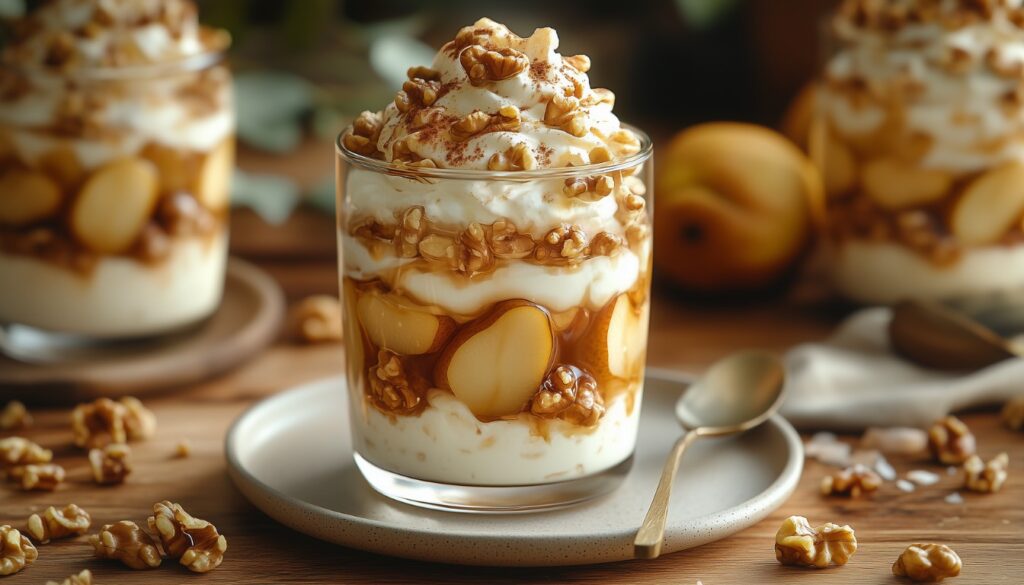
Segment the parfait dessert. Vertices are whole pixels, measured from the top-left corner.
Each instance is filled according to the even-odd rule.
[[[812,135],[812,151],[823,168],[829,196],[830,235],[834,252],[831,265],[838,289],[854,301],[886,303],[908,297],[968,300],[1024,287],[1024,13],[1020,0],[895,0],[891,1],[845,0],[831,23],[837,50],[826,67],[819,102],[820,124]]]
[[[19,21],[0,61],[0,283],[0,323],[26,325],[39,329],[94,338],[117,338],[156,335],[197,322],[215,311],[222,293],[227,245],[227,210],[233,157],[234,122],[230,75],[220,58],[228,40],[225,33],[200,27],[195,6],[190,0],[54,0]]]
[[[372,474],[380,470],[403,478],[467,486],[521,486],[573,481],[627,465],[634,449],[643,383],[651,262],[649,182],[651,145],[645,135],[621,124],[613,112],[614,94],[589,85],[587,56],[560,56],[556,31],[543,27],[524,39],[489,19],[480,19],[442,47],[430,67],[412,67],[401,91],[382,112],[364,112],[339,138],[339,236],[352,433],[360,467],[378,490]]]

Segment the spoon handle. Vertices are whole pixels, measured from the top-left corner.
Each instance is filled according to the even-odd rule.
[[[634,558],[653,559],[660,555],[667,518],[670,497],[681,457],[687,447],[699,436],[695,430],[689,431],[675,443],[666,462],[654,496],[647,513],[634,541]]]

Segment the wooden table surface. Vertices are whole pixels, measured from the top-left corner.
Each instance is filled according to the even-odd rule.
[[[281,342],[227,376],[146,401],[158,416],[159,428],[155,439],[134,445],[135,470],[124,486],[105,488],[93,486],[84,457],[72,446],[67,409],[36,411],[37,425],[23,434],[51,448],[70,474],[65,486],[55,493],[22,493],[0,486],[0,522],[23,528],[27,516],[48,506],[75,502],[92,513],[94,527],[127,518],[143,524],[153,502],[167,498],[182,503],[189,511],[216,524],[230,544],[223,566],[204,576],[196,576],[170,560],[157,570],[137,574],[115,563],[95,560],[84,537],[40,546],[40,560],[23,572],[3,580],[3,584],[43,583],[89,567],[98,583],[308,583],[331,582],[360,583],[515,583],[531,581],[566,583],[735,583],[743,585],[777,583],[896,583],[889,566],[908,543],[933,541],[950,544],[964,559],[964,572],[954,583],[1024,583],[1024,435],[1003,428],[994,412],[969,413],[963,417],[977,435],[981,452],[990,456],[1004,450],[1011,454],[1010,480],[1000,494],[966,495],[961,506],[943,502],[960,480],[924,463],[893,461],[901,472],[919,467],[943,472],[940,484],[905,494],[889,482],[873,497],[856,500],[822,498],[816,488],[827,468],[809,460],[795,495],[764,521],[725,540],[650,561],[634,561],[586,567],[531,569],[491,569],[438,565],[388,558],[326,544],[282,527],[248,504],[227,478],[222,443],[229,424],[253,402],[299,383],[341,373],[341,346],[298,347]],[[654,298],[649,364],[698,372],[710,362],[737,348],[760,347],[781,351],[795,343],[823,337],[844,312],[800,287],[783,298],[753,302],[682,304],[661,291]],[[332,220],[304,211],[266,237],[269,228],[246,211],[234,215],[233,250],[256,261],[280,280],[290,298],[336,290]],[[779,567],[773,556],[773,537],[782,520],[793,513],[807,516],[814,524],[829,521],[853,525],[861,546],[848,566],[819,571]],[[173,459],[174,447],[181,438],[190,440],[194,451],[188,459]]]

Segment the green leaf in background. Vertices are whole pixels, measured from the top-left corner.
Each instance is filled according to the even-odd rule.
[[[739,2],[739,0],[676,0],[677,8],[688,23],[694,27],[700,29],[712,26],[727,15]]]
[[[328,215],[333,216],[335,212],[336,191],[335,176],[331,173],[313,186],[306,195],[305,202],[311,207]]]
[[[239,139],[255,147],[277,153],[286,153],[297,147],[302,137],[301,117],[313,107],[313,87],[309,82],[298,76],[287,73],[270,71],[240,72],[235,76],[235,90],[238,125],[237,132]]]
[[[369,56],[371,64],[376,73],[390,85],[396,88],[400,87],[407,79],[407,71],[410,66],[418,65],[429,66],[432,62],[436,51],[419,40],[409,36],[400,34],[380,36],[371,42]]]
[[[289,178],[277,175],[251,174],[236,168],[233,176],[231,198],[232,206],[252,209],[256,213],[266,222],[273,225],[278,225],[286,221],[300,200],[300,190],[297,184]]]
[[[7,19],[14,19],[22,16],[25,12],[25,4],[24,0],[0,0],[0,18]]]

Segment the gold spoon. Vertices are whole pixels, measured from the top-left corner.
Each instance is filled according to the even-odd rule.
[[[780,360],[772,354],[756,351],[745,351],[730,356],[713,364],[702,378],[689,387],[676,403],[675,414],[680,423],[687,431],[674,445],[665,465],[653,499],[643,523],[634,540],[634,557],[652,559],[660,555],[668,511],[669,500],[681,457],[686,448],[698,438],[728,436],[749,430],[765,422],[781,405],[784,392],[784,368]]]
[[[976,370],[1018,355],[1023,355],[1021,349],[994,331],[964,314],[936,302],[917,300],[899,302],[894,308],[888,331],[892,347],[900,355],[923,366],[946,370]]]

